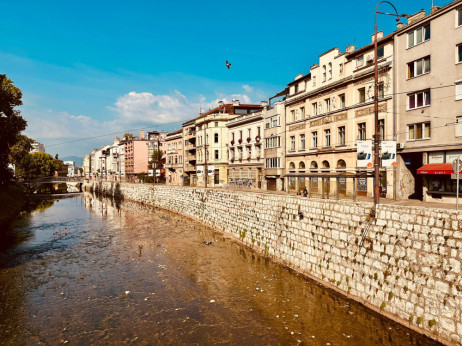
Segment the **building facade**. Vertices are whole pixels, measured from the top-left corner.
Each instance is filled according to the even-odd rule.
[[[401,198],[414,198],[437,202],[455,202],[456,192],[456,180],[451,178],[452,169],[451,164],[454,160],[462,156],[462,1],[455,1],[441,8],[436,6],[427,14],[423,10],[408,18],[408,24],[399,29],[396,34],[396,77],[397,83],[396,96],[396,109],[399,121],[398,128],[399,158],[399,177],[400,187],[399,194]]]
[[[228,146],[229,140],[227,122],[236,117],[260,110],[264,107],[260,105],[250,104],[240,104],[239,100],[234,100],[232,104],[225,104],[221,101],[217,107],[199,116],[195,121],[196,143],[196,173],[198,186],[205,186],[205,179],[207,179],[207,186],[223,186],[228,183],[229,156]]]
[[[262,189],[263,185],[263,181],[264,153],[262,148],[263,138],[263,116],[266,111],[266,104],[262,104],[265,108],[261,110],[238,116],[229,120],[226,124],[228,131],[228,147],[227,156],[229,159],[229,168],[228,185],[232,187],[256,189]]]
[[[184,141],[183,152],[184,150],[183,163],[184,161],[183,169],[184,175],[183,180],[183,184],[187,186],[197,186],[196,163],[196,140],[195,119],[192,119],[182,124],[182,129],[183,133],[182,136]]]
[[[165,138],[166,158],[166,162],[165,166],[166,170],[166,185],[183,185],[184,169],[183,159],[184,155],[183,146],[183,129],[181,129],[167,134]]]
[[[374,47],[372,43],[356,50],[354,46],[347,47],[345,52],[341,52],[338,48],[334,48],[320,55],[318,63],[310,67],[310,72],[305,75],[298,75],[293,82],[289,83],[289,95],[286,99],[286,179],[285,183],[287,191],[298,194],[306,189],[310,193],[319,194],[323,196],[338,194],[347,196],[356,195],[373,196],[372,162],[368,167],[362,167],[358,160],[357,145],[359,141],[365,141],[371,144],[374,138]],[[393,111],[393,34],[383,38],[383,32],[378,32],[378,57],[379,79],[378,89],[379,105],[379,134],[381,140],[393,140],[396,126]],[[392,198],[394,192],[393,185],[393,168],[381,168],[381,195]]]
[[[266,110],[263,115],[264,135],[263,143],[264,173],[264,179],[265,189],[271,191],[284,191],[285,160],[285,140],[286,136],[285,117],[285,106],[284,102],[276,102],[273,107]]]

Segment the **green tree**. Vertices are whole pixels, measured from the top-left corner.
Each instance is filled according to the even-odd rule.
[[[56,170],[59,170],[60,168],[59,162],[53,159],[52,155],[47,153],[37,152],[26,156],[22,163],[18,166],[16,170],[16,174],[26,180],[36,179],[42,177],[53,176]]]
[[[125,140],[133,139],[134,137],[132,133],[128,133],[128,132],[124,134],[123,137]]]
[[[19,111],[14,108],[21,105],[22,105],[22,93],[20,89],[13,85],[13,82],[3,74],[0,74],[0,185],[4,184],[12,178],[12,172],[8,168],[10,149],[16,142],[18,134],[26,128],[27,123],[21,116]]]
[[[32,148],[32,143],[34,143],[34,140],[24,135],[18,134],[16,139],[16,143],[10,147],[9,159],[11,163],[15,164],[16,166],[21,165],[21,162],[29,155]]]
[[[162,150],[154,150],[151,156],[151,160],[149,164],[148,165],[148,169],[153,169],[154,171],[154,182],[156,182],[156,169],[162,169],[163,165],[163,154]]]

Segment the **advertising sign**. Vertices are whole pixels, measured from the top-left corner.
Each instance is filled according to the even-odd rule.
[[[373,161],[372,148],[372,141],[370,140],[360,140],[358,141],[357,142],[357,167],[363,167],[372,168],[373,166],[372,159]]]
[[[204,166],[197,166],[196,171],[197,176],[203,176],[204,174]]]
[[[209,176],[213,176],[215,172],[215,170],[214,166],[210,166],[206,167],[208,168],[208,174]]]
[[[396,158],[396,141],[383,141],[379,144],[381,144],[381,151],[382,167],[393,167],[397,165]]]

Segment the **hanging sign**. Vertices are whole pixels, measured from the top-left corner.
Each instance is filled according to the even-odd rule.
[[[396,141],[381,141],[381,159],[382,167],[393,167],[397,165],[396,158]]]
[[[371,168],[373,167],[372,158],[373,160],[372,149],[372,141],[370,140],[360,140],[358,141],[357,142],[357,167],[364,167]]]

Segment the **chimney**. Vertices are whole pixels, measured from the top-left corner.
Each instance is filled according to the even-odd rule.
[[[433,14],[438,11],[441,7],[439,6],[433,6],[431,9],[431,14]]]
[[[140,139],[144,139],[144,130],[140,130]]]
[[[383,31],[378,31],[377,34],[377,41],[378,41],[383,38]],[[372,43],[376,42],[375,41],[375,34],[372,34]]]
[[[400,21],[398,22],[397,23],[397,30],[399,30],[403,28],[404,24]]]
[[[425,17],[426,13],[424,9],[423,9],[418,12],[412,15],[407,17],[407,20],[408,24],[412,24],[416,22]]]
[[[219,101],[218,104],[219,108],[220,107],[224,106],[224,102],[223,101]]]
[[[266,101],[261,101],[260,104],[261,107],[267,107],[268,106],[268,102]]]
[[[355,45],[350,45],[346,47],[346,53],[350,53],[354,52],[355,48]]]
[[[239,106],[240,105],[240,101],[238,100],[233,100],[232,102],[233,106]]]

